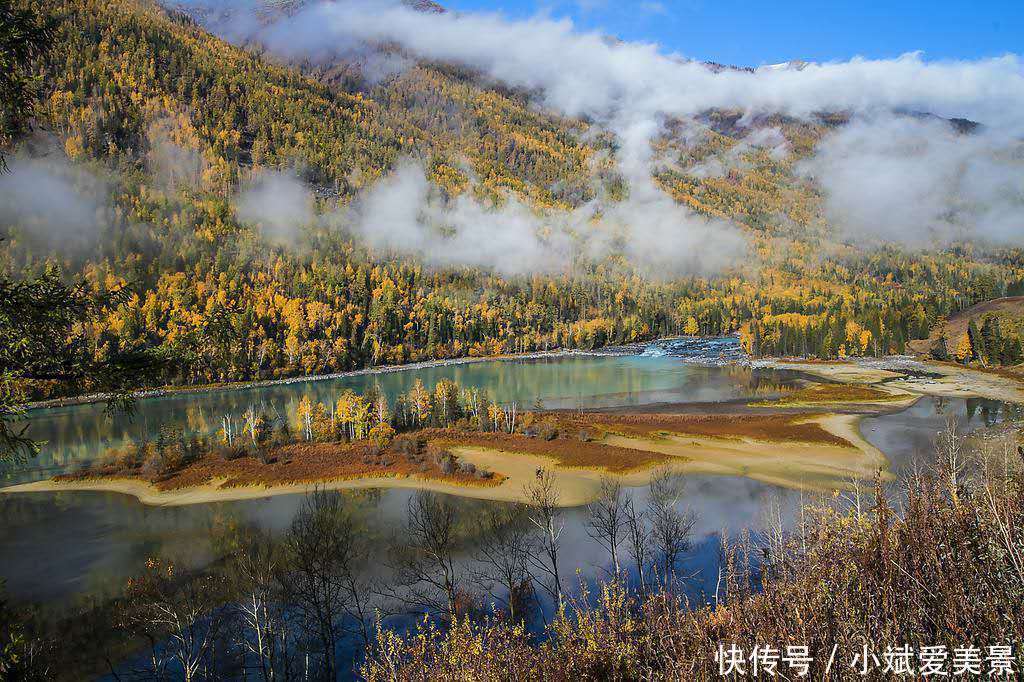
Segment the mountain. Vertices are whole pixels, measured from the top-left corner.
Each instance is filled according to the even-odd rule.
[[[801,60],[791,60],[785,62],[774,64],[764,65],[757,67],[756,71],[764,71],[768,72],[775,71],[801,71],[814,63]]]
[[[822,207],[822,189],[797,170],[823,137],[845,121],[829,114],[805,120],[769,114],[748,122],[737,111],[709,110],[693,120],[669,120],[653,143],[653,181],[679,210],[669,219],[709,220],[708,231],[737,229],[749,245],[749,256],[713,273],[643,270],[629,254],[659,251],[658,237],[639,246],[601,226],[602,214],[628,207],[632,189],[620,171],[616,136],[593,121],[567,117],[541,106],[535,96],[491,81],[465,66],[412,60],[377,82],[320,65],[295,63],[215,37],[190,17],[143,0],[41,0],[38,10],[57,22],[56,46],[39,68],[43,85],[36,137],[22,143],[8,186],[23,209],[0,219],[0,265],[22,278],[50,267],[100,293],[127,287],[134,293],[103,312],[84,338],[98,357],[142,344],[162,346],[180,360],[162,381],[183,384],[299,375],[437,358],[630,343],[695,329],[702,334],[738,334],[753,354],[851,355],[902,352],[911,339],[926,337],[937,320],[971,303],[1002,296],[1024,283],[1024,261],[1016,250],[975,253],[969,248],[921,253],[891,247],[863,250],[839,240]],[[394,228],[385,220],[354,224],[382,182],[410,165],[426,177],[421,208],[434,217],[420,250],[378,244],[373,238]],[[509,258],[482,263],[473,249],[519,244],[501,231],[522,230],[524,222],[538,225],[536,259],[543,261],[558,242],[570,257],[543,267]],[[454,219],[485,237],[456,253],[449,237]],[[553,235],[549,226],[569,215],[578,221],[566,234]],[[654,214],[625,215],[642,229]],[[377,203],[380,210],[407,206],[397,199]],[[39,386],[39,395],[75,388]]]

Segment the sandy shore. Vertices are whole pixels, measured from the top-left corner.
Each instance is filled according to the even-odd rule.
[[[878,399],[864,400],[811,400],[805,401],[793,399],[786,395],[776,400],[749,402],[750,407],[777,409],[826,409],[832,411],[854,412],[860,414],[873,414],[900,411],[910,407],[921,399],[922,395],[888,384],[870,384],[881,394]],[[843,383],[867,383],[853,380]]]
[[[412,477],[369,477],[359,479],[267,486],[243,486],[221,487],[221,482],[212,482],[205,485],[175,490],[160,490],[148,482],[131,479],[95,479],[76,481],[55,481],[50,479],[0,488],[0,493],[56,492],[75,491],[113,492],[134,496],[144,504],[155,506],[176,506],[268,498],[272,496],[309,493],[318,490],[346,490],[372,488],[401,488],[427,490],[469,498],[509,501],[520,500],[521,494],[503,486],[461,486],[428,479]]]
[[[900,390],[912,396],[977,397],[1024,404],[1024,384],[1020,381],[1007,377],[959,366],[914,360],[907,358],[886,359],[837,362],[807,362],[783,360],[760,360],[754,363],[754,367],[762,367],[793,370],[834,381],[869,384],[883,388]]]
[[[808,423],[817,423],[827,431],[847,440],[851,445],[846,447],[816,443],[774,442],[746,439],[737,440],[693,437],[688,435],[670,435],[653,440],[611,435],[608,442],[619,446],[648,449],[683,459],[672,467],[684,473],[741,476],[782,487],[825,492],[850,488],[855,479],[868,480],[880,472],[887,476],[889,462],[883,453],[864,439],[859,430],[860,415],[826,415],[807,419]]]
[[[889,466],[884,454],[867,442],[858,431],[858,415],[820,415],[806,419],[849,442],[849,446],[794,442],[775,442],[746,438],[721,438],[675,434],[642,437],[607,434],[601,441],[614,446],[668,455],[666,466],[682,473],[742,476],[783,487],[821,491],[848,488],[854,479],[869,479]],[[507,477],[497,486],[458,485],[420,477],[375,477],[269,486],[223,487],[223,481],[177,490],[163,491],[146,482],[129,479],[99,479],[75,481],[39,481],[0,489],[2,493],[76,491],[98,491],[128,494],[149,505],[170,506],[262,498],[277,495],[304,493],[320,488],[335,490],[366,488],[408,488],[428,490],[464,497],[504,501],[526,501],[525,487],[533,481],[539,468],[549,468],[555,476],[562,506],[569,507],[585,504],[593,499],[605,470],[564,467],[548,457],[483,447],[453,445],[452,450],[462,459]],[[645,486],[656,467],[652,467],[614,476],[626,486]]]

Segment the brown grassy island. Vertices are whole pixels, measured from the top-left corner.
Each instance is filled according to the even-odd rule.
[[[854,416],[812,414],[683,415],[527,413],[512,430],[477,430],[464,425],[418,429],[397,435],[384,428],[354,440],[293,440],[256,449],[203,439],[184,440],[176,436],[114,451],[91,468],[39,482],[10,487],[4,491],[102,490],[133,494],[145,503],[170,505],[252,498],[306,491],[313,488],[412,487],[486,499],[523,501],[525,487],[542,468],[551,471],[560,489],[560,504],[574,507],[593,498],[603,476],[614,476],[628,485],[644,485],[654,471],[665,466],[681,472],[739,475],[789,487],[823,490],[846,487],[853,478],[869,478],[888,465],[883,455],[860,437]]]
[[[65,490],[104,490],[131,494],[149,504],[185,504],[261,497],[326,488],[401,487],[427,489],[463,496],[499,500],[520,500],[539,469],[549,469],[558,482],[561,505],[574,506],[591,501],[603,476],[614,476],[627,485],[644,485],[656,469],[667,467],[681,472],[743,476],[782,486],[823,491],[849,487],[855,479],[871,478],[888,467],[886,457],[859,434],[859,414],[906,408],[922,394],[997,396],[1011,400],[1024,398],[1020,383],[1005,378],[929,363],[925,369],[852,362],[772,361],[770,366],[794,369],[826,379],[828,383],[810,383],[773,400],[749,403],[763,412],[712,415],[537,412],[517,413],[516,406],[493,403],[484,392],[442,380],[430,390],[419,383],[391,404],[377,390],[361,396],[347,391],[329,405],[301,401],[293,415],[253,412],[225,417],[219,433],[203,437],[166,429],[152,442],[125,445],[84,470],[37,482],[2,489],[6,492]]]

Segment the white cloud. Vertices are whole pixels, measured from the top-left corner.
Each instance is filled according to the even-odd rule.
[[[68,253],[93,244],[101,228],[101,220],[107,204],[107,188],[105,183],[83,169],[69,164],[62,155],[53,154],[48,159],[8,158],[9,172],[0,175],[0,225],[16,226],[32,240],[40,242],[49,248]]]
[[[542,215],[513,198],[499,209],[484,206],[465,193],[451,202],[444,202],[432,190],[420,166],[408,161],[359,197],[342,221],[370,246],[416,256],[432,266],[478,265],[505,274],[565,270],[576,255],[600,256],[618,250],[649,275],[708,274],[732,264],[746,252],[746,241],[736,229],[721,221],[709,221],[687,212],[654,187],[635,188],[628,201],[605,206],[596,201],[570,212],[553,211]]]
[[[802,164],[801,172],[815,178],[825,191],[828,219],[851,237],[867,236],[917,246],[932,246],[962,239],[980,239],[1000,243],[1021,243],[1024,232],[1024,149],[1020,142],[990,128],[966,135],[956,133],[947,122],[925,118],[882,116],[853,122],[824,139],[815,157]]]
[[[648,0],[639,4],[640,10],[646,14],[666,16],[668,15],[667,7],[661,2],[653,0]]]
[[[272,242],[293,243],[300,228],[311,223],[314,218],[314,198],[309,189],[293,175],[282,171],[261,171],[243,186],[236,200],[236,215],[239,220],[257,226],[263,235]]]
[[[570,20],[539,17],[515,22],[496,14],[421,13],[397,4],[348,2],[314,4],[294,16],[270,25],[260,36],[271,46],[309,51],[370,42],[393,42],[422,57],[467,64],[509,84],[542,91],[545,103],[571,115],[601,116],[610,121],[663,114],[690,115],[716,106],[803,116],[823,109],[867,111],[882,109],[924,110],[940,116],[964,116],[1024,133],[1024,122],[1019,112],[1024,104],[1024,80],[1019,59],[1014,56],[969,62],[925,62],[919,53],[888,60],[855,59],[844,63],[810,64],[801,69],[714,72],[700,64],[662,53],[655,44],[612,42],[599,33],[577,31]]]
[[[927,61],[917,52],[888,60],[861,59],[788,68],[716,71],[647,43],[611,41],[597,32],[578,31],[570,20],[541,16],[516,22],[494,13],[423,13],[398,3],[353,1],[318,3],[256,30],[251,22],[233,21],[230,28],[285,54],[318,54],[362,49],[367,44],[398,44],[410,56],[469,65],[494,79],[538,93],[540,103],[571,116],[586,116],[618,134],[621,170],[632,188],[631,201],[643,201],[649,211],[660,207],[652,198],[650,140],[658,134],[666,117],[683,118],[714,108],[738,109],[748,114],[777,113],[806,118],[823,111],[848,112],[855,123],[825,141],[818,157],[806,166],[826,189],[829,215],[852,234],[871,234],[898,240],[925,238],[926,243],[963,236],[990,236],[1021,243],[1024,237],[1013,225],[1019,208],[1012,197],[1019,189],[1019,165],[1004,158],[1006,147],[1024,135],[1024,73],[1017,55],[973,61]],[[685,233],[680,243],[699,243],[698,218],[678,208],[664,230],[649,227],[663,222],[640,213],[627,216],[635,235],[647,227],[656,233]],[[894,111],[925,112],[945,118],[962,117],[983,123],[987,132],[971,137],[956,136],[942,123],[894,123],[890,115]],[[959,193],[955,202],[944,197],[951,186]],[[697,172],[725,172],[711,165]],[[786,148],[775,144],[772,153],[783,154]]]

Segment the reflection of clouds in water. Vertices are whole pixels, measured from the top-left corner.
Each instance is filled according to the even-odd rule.
[[[80,594],[107,596],[118,592],[127,578],[138,570],[148,556],[169,556],[180,566],[206,565],[213,557],[209,531],[223,511],[219,505],[184,507],[149,507],[128,496],[102,492],[76,492],[72,493],[37,493],[0,496],[0,515],[5,521],[0,537],[0,579],[6,580],[6,588],[14,598],[62,602]],[[53,561],[58,552],[61,560]]]

